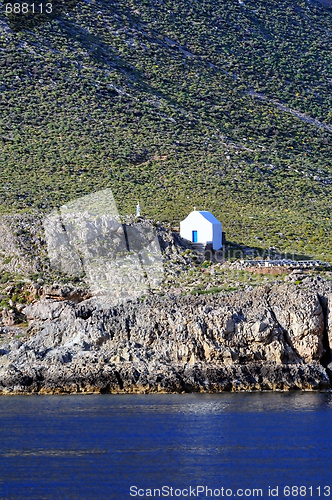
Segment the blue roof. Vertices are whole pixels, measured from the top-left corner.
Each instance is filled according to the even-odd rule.
[[[221,224],[219,220],[210,212],[208,211],[199,211],[199,212],[205,219],[214,224]]]

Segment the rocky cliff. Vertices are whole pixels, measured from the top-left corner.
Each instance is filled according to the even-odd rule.
[[[332,339],[332,283],[318,277],[304,279],[302,284],[269,285],[228,295],[190,296],[177,296],[152,294],[111,307],[100,298],[69,295],[59,289],[57,293],[50,293],[24,309],[30,325],[22,338],[13,338],[0,346],[0,393],[153,392],[268,390],[315,390],[331,388],[330,370],[328,366]]]

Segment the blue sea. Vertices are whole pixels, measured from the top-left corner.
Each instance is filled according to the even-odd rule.
[[[144,498],[332,498],[332,395],[328,393],[299,393],[266,393],[155,395],[13,396],[0,398],[0,499],[77,499],[98,500]]]

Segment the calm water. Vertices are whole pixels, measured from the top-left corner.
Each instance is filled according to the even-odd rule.
[[[220,498],[231,488],[233,498],[237,498],[237,489],[262,488],[264,498],[272,498],[267,488],[279,486],[278,498],[285,498],[283,486],[307,486],[306,494],[291,496],[287,498],[332,498],[332,395],[306,393],[284,394],[257,394],[181,395],[129,395],[0,397],[0,499],[113,499],[120,500],[130,498],[130,486],[134,486],[132,493],[141,489],[173,487],[173,496],[168,488],[169,498],[186,498],[186,489],[202,486],[219,490]],[[202,493],[194,489],[191,498],[212,498],[209,491]],[[324,486],[331,486],[331,496],[328,490]],[[144,495],[135,498],[152,498]]]

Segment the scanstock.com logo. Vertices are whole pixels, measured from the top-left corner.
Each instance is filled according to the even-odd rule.
[[[106,189],[77,199],[66,204],[50,213],[44,220],[44,227],[48,253],[51,266],[55,271],[77,277],[84,276],[89,285],[92,294],[102,298],[112,304],[122,302],[132,298],[136,298],[159,285],[163,278],[163,261],[156,230],[152,225],[139,220],[134,224],[125,224],[121,222],[111,189]]]

